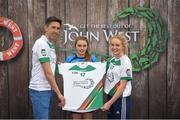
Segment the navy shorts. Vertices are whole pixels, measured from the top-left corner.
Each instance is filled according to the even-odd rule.
[[[129,119],[130,114],[131,102],[130,96],[126,97],[120,97],[114,102],[109,110],[108,115],[108,119]],[[109,100],[113,97],[110,96],[108,96],[108,100]]]

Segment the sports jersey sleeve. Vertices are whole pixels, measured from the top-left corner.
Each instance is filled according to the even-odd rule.
[[[65,61],[65,62],[70,63],[71,59],[71,58],[72,57],[68,56]]]
[[[123,64],[123,68],[121,72],[121,78],[119,79],[124,80],[130,81],[131,79],[132,81],[132,67],[130,62],[128,62],[130,61],[126,62]]]
[[[94,56],[92,56],[91,59],[92,62],[97,62],[97,58]]]
[[[37,51],[37,55],[39,60],[41,63],[48,62],[50,61],[50,53],[47,46],[44,44],[40,44],[42,45],[38,45]]]
[[[74,58],[76,57],[74,53],[73,55],[67,57],[65,61],[65,62],[70,63],[71,63]]]

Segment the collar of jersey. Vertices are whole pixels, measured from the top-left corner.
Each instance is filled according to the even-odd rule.
[[[75,56],[75,57],[81,59],[85,59],[85,57],[78,57],[76,53]]]
[[[42,35],[42,36],[47,43],[48,45],[51,49],[55,49],[54,45],[52,45],[54,44],[50,42],[45,35]]]
[[[117,58],[113,57],[110,61],[110,63],[114,64],[112,65],[116,65],[120,66],[121,65],[121,61],[120,58]]]

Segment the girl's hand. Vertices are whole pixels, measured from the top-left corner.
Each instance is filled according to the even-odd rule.
[[[111,104],[108,102],[107,102],[101,107],[102,111],[106,111],[110,109],[109,108],[111,107]]]

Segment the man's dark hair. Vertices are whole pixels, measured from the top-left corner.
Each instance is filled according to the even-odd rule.
[[[62,20],[54,16],[51,16],[47,18],[45,22],[46,25],[48,25],[52,22],[58,22],[61,26],[62,24]]]

